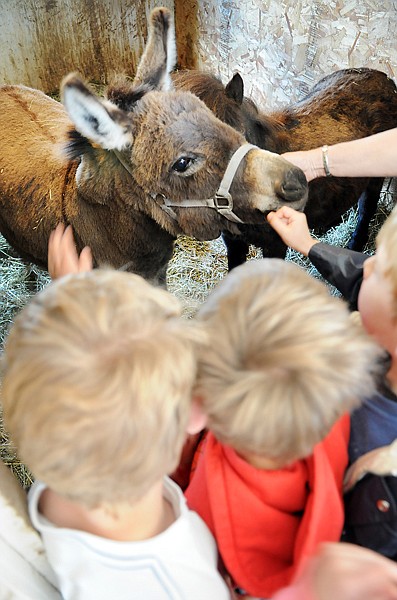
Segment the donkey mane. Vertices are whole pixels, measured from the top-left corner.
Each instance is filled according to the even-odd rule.
[[[91,144],[88,139],[79,132],[72,126],[67,132],[66,137],[66,141],[64,145],[64,152],[67,159],[72,160],[76,160],[80,159],[82,155],[87,154],[93,153],[93,148]]]

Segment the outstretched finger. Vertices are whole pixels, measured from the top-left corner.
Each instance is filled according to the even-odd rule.
[[[57,272],[57,268],[58,258],[60,253],[60,249],[63,237],[65,230],[65,226],[63,223],[59,223],[55,229],[51,232],[48,243],[48,253],[47,257],[48,261],[48,271],[53,279],[53,274]]]
[[[86,246],[87,247],[84,247],[80,254],[79,261],[79,270],[80,272],[89,271],[93,269],[93,257],[92,252],[90,247]]]

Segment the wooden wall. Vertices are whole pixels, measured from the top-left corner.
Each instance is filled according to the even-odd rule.
[[[90,81],[105,83],[114,72],[134,73],[147,36],[147,17],[151,9],[160,3],[153,0],[0,0],[0,83],[20,83],[43,90],[48,93],[57,91],[62,77],[72,71],[78,71]],[[174,0],[161,0],[161,5],[174,9]]]
[[[50,92],[58,91],[62,76],[75,69],[91,81],[106,83],[114,72],[134,73],[147,36],[147,18],[153,6],[164,5],[175,11],[179,64],[183,67],[197,67],[215,72],[225,83],[237,70],[243,76],[248,94],[263,107],[275,107],[298,99],[322,76],[340,68],[366,66],[381,69],[395,79],[397,75],[397,0],[248,0],[0,0],[0,83],[21,83]]]

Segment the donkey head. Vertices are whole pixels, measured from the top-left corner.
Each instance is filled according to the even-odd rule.
[[[64,79],[62,86],[62,100],[75,126],[74,141],[69,147],[69,155],[82,158],[78,176],[78,186],[86,186],[83,194],[94,202],[102,202],[104,164],[108,165],[106,187],[114,188],[116,178],[119,185],[118,192],[124,203],[146,213],[172,234],[181,232],[202,239],[210,239],[218,236],[221,230],[238,231],[226,211],[217,211],[217,193],[231,157],[245,142],[243,135],[217,119],[204,103],[191,93],[173,90],[170,75],[176,55],[174,31],[170,13],[166,8],[156,8],[151,15],[148,42],[132,83],[125,79],[117,81],[109,88],[107,100],[99,98],[73,73]],[[237,164],[228,184],[231,197],[235,199],[231,212],[244,222],[263,222],[263,213],[287,203],[298,209],[303,208],[307,195],[307,182],[302,172],[279,156],[253,147]],[[111,195],[108,189],[105,196]]]

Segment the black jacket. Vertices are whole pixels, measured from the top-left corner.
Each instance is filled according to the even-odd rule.
[[[396,475],[397,463],[392,466],[393,460],[397,462],[396,452],[388,451],[390,440],[384,440],[384,449],[378,448],[379,452],[388,452],[392,460],[389,471],[380,473],[371,467],[371,457],[373,462],[373,451],[362,455],[359,459],[360,463],[353,463],[352,468],[359,464],[362,466],[363,473],[345,495],[345,524],[342,540],[369,548],[397,561],[397,479]],[[309,253],[309,258],[318,271],[326,280],[340,291],[352,310],[357,310],[358,295],[363,278],[363,265],[368,256],[360,253],[322,243],[318,243],[313,246]],[[394,407],[397,398],[392,392],[380,390],[385,399],[393,403]],[[352,416],[352,428],[355,415],[360,411],[360,407]],[[392,422],[392,413],[395,409],[389,413]],[[375,401],[375,399],[368,399],[368,402]],[[367,423],[367,427],[371,427],[371,423]]]
[[[309,259],[325,279],[339,290],[350,306],[351,310],[357,310],[357,302],[359,290],[363,279],[363,265],[368,255],[360,253],[343,248],[322,243],[317,243],[311,249],[309,253]]]

